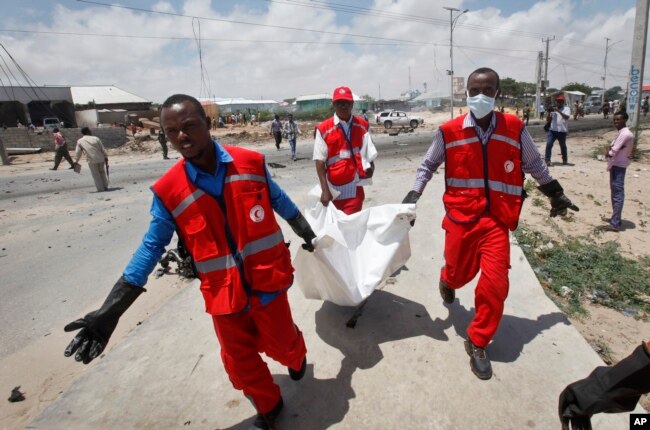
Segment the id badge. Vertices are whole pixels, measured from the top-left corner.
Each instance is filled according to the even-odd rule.
[[[351,154],[352,153],[348,150],[341,150],[339,154],[339,157],[342,159],[346,159],[350,158]]]

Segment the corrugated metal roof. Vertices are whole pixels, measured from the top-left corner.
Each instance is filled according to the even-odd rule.
[[[123,103],[151,103],[150,101],[114,86],[73,86],[70,87],[74,104],[84,105],[93,102],[97,105]]]
[[[217,99],[216,104],[220,106],[236,105],[243,104],[251,105],[260,104],[268,105],[269,104],[277,104],[278,102],[274,100],[262,100],[254,99],[232,98],[234,99],[218,100]]]
[[[423,101],[440,99],[445,98],[449,98],[449,94],[437,93],[432,93],[424,92],[426,93],[422,93],[413,99],[408,102],[418,102]]]
[[[298,102],[305,101],[318,100],[322,100],[326,99],[331,100],[331,95],[327,94],[316,94],[312,95],[306,95],[297,97],[295,101]]]
[[[304,101],[319,100],[332,100],[332,95],[330,94],[316,94],[312,95],[306,95],[297,97],[295,101],[298,102]],[[353,93],[353,100],[355,101],[359,101],[364,100],[361,98],[357,95]]]

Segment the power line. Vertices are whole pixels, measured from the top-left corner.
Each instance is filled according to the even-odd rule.
[[[331,31],[300,28],[268,24],[264,24],[210,17],[205,17],[181,14],[179,13],[159,11],[148,9],[112,4],[103,3],[89,0],[77,0],[78,2],[108,7],[118,8],[135,11],[149,13],[188,18],[196,18],[204,20],[219,22],[224,22],[234,24],[262,27],[287,30],[309,32],[342,36],[355,37],[371,39],[375,39],[398,42],[406,42],[413,43],[413,42],[401,39],[387,38],[378,36],[364,35],[349,33],[344,33]],[[428,43],[421,42],[423,45]]]
[[[364,42],[336,42],[314,41],[299,41],[277,40],[234,39],[216,38],[208,38],[202,37],[201,41],[233,42],[240,43],[252,42],[256,43],[287,44],[310,44],[333,45],[352,45],[385,46],[429,46],[433,43],[425,42],[406,41],[402,43]],[[184,36],[161,36],[139,35],[110,34],[104,33],[91,33],[71,32],[32,30],[4,29],[0,29],[0,32],[8,32],[38,34],[44,34],[70,36],[83,36],[96,37],[117,38],[140,39],[178,40],[196,41],[194,37]]]
[[[444,19],[426,17],[379,10],[346,5],[337,3],[329,3],[324,1],[312,0],[308,2],[293,0],[266,0],[272,3],[280,3],[316,9],[329,10],[346,13],[359,15],[380,17],[394,20],[428,24],[431,25],[448,26],[448,20]],[[504,31],[522,36],[536,39],[547,34],[526,31],[514,29],[505,29],[501,27],[493,27],[466,23],[464,24],[458,24],[458,27],[481,31]]]

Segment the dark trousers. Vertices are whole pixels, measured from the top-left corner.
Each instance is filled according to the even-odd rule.
[[[69,163],[72,168],[74,165],[73,161],[68,151],[67,145],[63,145],[57,149],[55,153],[54,164],[53,170],[57,169],[63,157],[64,158],[65,158]]]
[[[282,140],[282,133],[279,131],[273,132],[273,134],[275,140],[275,144],[277,149],[279,149],[280,144]]]
[[[562,157],[563,163],[567,163],[568,157],[566,142],[567,133],[549,130],[547,134],[547,141],[545,153],[545,161],[550,162],[551,160],[552,150],[555,140],[557,140],[560,146]]]
[[[162,148],[163,158],[166,159],[168,158],[168,149],[166,141],[159,141]]]
[[[610,170],[610,187],[611,191],[612,213],[610,224],[615,227],[620,228],[622,223],[622,212],[625,196],[624,187],[624,183],[626,171],[626,168],[617,166],[612,166]]]

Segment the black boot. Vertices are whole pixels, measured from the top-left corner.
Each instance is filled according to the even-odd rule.
[[[445,304],[451,304],[454,302],[455,298],[455,290],[447,287],[447,285],[446,281],[440,280],[439,284],[439,288],[440,294]]]
[[[306,367],[307,363],[306,361],[306,357],[302,360],[301,368],[297,371],[291,368],[288,368],[288,372],[291,379],[295,381],[297,381],[303,378],[306,371]]]
[[[281,397],[279,401],[276,405],[270,412],[264,414],[258,413],[255,420],[251,426],[251,430],[271,430],[275,429],[275,420],[281,411],[283,407],[283,401]]]
[[[470,366],[472,371],[479,379],[486,380],[490,379],[492,376],[492,370],[490,361],[484,348],[480,348],[476,346],[469,339],[465,341],[465,347],[466,351],[470,357]]]

